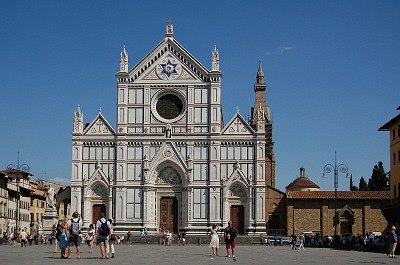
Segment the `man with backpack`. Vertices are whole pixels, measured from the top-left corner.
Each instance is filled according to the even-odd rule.
[[[81,234],[82,226],[82,220],[79,213],[75,211],[72,215],[72,220],[71,218],[68,222],[69,233],[68,244],[68,258],[71,258],[71,253],[73,245],[74,246],[76,247],[77,254],[77,258],[80,259],[80,247],[82,240]]]
[[[227,253],[226,257],[231,257],[231,255],[235,262],[236,261],[235,254],[234,256],[235,248],[235,239],[237,235],[237,233],[235,229],[232,225],[231,221],[228,221],[228,225],[224,230],[224,238],[225,240]]]
[[[109,258],[106,252],[107,247],[110,234],[111,227],[111,223],[105,218],[105,214],[104,213],[100,213],[100,219],[97,221],[96,225],[97,243],[100,247],[101,255],[101,259],[107,259]]]

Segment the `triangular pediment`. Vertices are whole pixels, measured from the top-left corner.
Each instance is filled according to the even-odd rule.
[[[100,112],[95,119],[86,127],[83,134],[86,135],[98,135],[105,136],[109,135],[110,136],[114,136],[115,132],[111,126]]]
[[[233,117],[227,124],[222,131],[222,135],[254,135],[255,133],[254,131],[251,127],[239,113],[238,111]]]
[[[162,145],[158,150],[157,152],[151,161],[149,165],[149,171],[151,171],[156,168],[159,165],[166,161],[171,161],[176,164],[180,166],[184,172],[187,168],[187,165],[185,160],[182,157],[180,153],[172,142],[166,142],[162,144]]]
[[[231,186],[229,185],[235,182],[241,182],[246,187],[248,187],[250,185],[250,181],[248,180],[242,171],[239,167],[237,167],[228,178],[227,181],[227,186]]]
[[[185,83],[189,82],[200,83],[205,82],[209,80],[209,72],[206,68],[175,40],[170,38],[166,38],[149,53],[135,66],[129,71],[129,81],[132,83],[155,83],[159,82],[164,84],[170,81],[176,83],[180,82]]]

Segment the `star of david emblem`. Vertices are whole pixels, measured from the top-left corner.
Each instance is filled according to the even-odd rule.
[[[170,79],[171,75],[176,75],[177,73],[176,68],[177,64],[173,64],[169,59],[166,64],[160,64],[162,70],[161,74],[163,74],[167,76],[168,79],[169,77]]]

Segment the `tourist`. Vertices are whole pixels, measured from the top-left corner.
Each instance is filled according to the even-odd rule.
[[[389,255],[390,258],[396,258],[395,253],[396,248],[397,244],[397,235],[395,231],[395,226],[393,226],[392,225],[391,230],[389,233],[389,240],[390,244]]]
[[[130,230],[129,230],[127,234],[127,244],[128,242],[130,246],[131,244],[132,240],[131,242],[132,238],[131,239],[132,235],[132,234]]]
[[[21,246],[22,247],[26,247],[27,243],[27,239],[28,235],[26,231],[26,229],[23,229],[20,234]]]
[[[236,230],[235,229],[232,225],[231,221],[228,221],[228,225],[224,230],[224,238],[226,246],[227,253],[226,257],[232,257],[235,261],[235,241],[237,234]]]
[[[219,251],[219,238],[218,233],[220,229],[219,228],[216,224],[213,224],[211,228],[210,229],[211,236],[210,247],[212,250],[212,255],[215,256],[219,256],[218,249]]]
[[[107,259],[109,258],[106,252],[107,247],[110,233],[111,225],[109,221],[105,218],[105,214],[104,213],[100,213],[100,217],[96,224],[97,243],[100,247],[101,257],[101,259]]]
[[[304,249],[305,238],[304,234],[300,234],[299,237],[300,244],[299,247],[300,250],[304,250],[305,248]]]
[[[108,221],[111,225],[110,230],[110,234],[109,243],[107,247],[107,253],[108,255],[111,249],[111,258],[115,258],[115,244],[117,244],[117,237],[114,233],[114,231],[115,223],[112,223],[112,221],[110,218]]]
[[[92,224],[89,225],[89,230],[87,235],[86,237],[86,241],[85,241],[86,243],[89,247],[89,253],[91,253],[93,252],[94,240],[95,236],[95,232],[94,225]]]
[[[61,259],[68,258],[66,255],[66,249],[68,246],[68,223],[66,219],[64,218],[60,223],[60,232],[61,232],[59,241],[59,245],[61,252]]]
[[[290,249],[295,250],[297,249],[296,245],[297,237],[295,234],[296,233],[293,233],[290,238],[291,238],[291,242],[292,248]]]
[[[68,241],[69,245],[68,250],[68,258],[71,258],[71,251],[73,246],[77,247],[76,248],[77,256],[78,259],[82,258],[80,256],[80,247],[82,239],[81,236],[82,224],[82,220],[79,213],[75,211],[72,215],[72,220],[71,218],[68,222],[69,232],[69,237]]]

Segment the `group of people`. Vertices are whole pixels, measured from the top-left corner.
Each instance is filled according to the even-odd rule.
[[[224,229],[223,230],[226,249],[227,252],[226,257],[231,257],[235,260],[236,260],[235,255],[235,245],[237,233],[236,229],[233,227],[231,221],[228,221],[228,226]],[[218,232],[222,231],[221,230],[217,224],[213,224],[210,230],[211,239],[210,243],[210,247],[212,250],[212,255],[215,256],[219,256],[219,248],[220,242]]]
[[[117,239],[113,232],[113,224],[111,219],[106,219],[104,213],[101,213],[99,219],[95,225],[91,224],[87,233],[84,237],[82,230],[83,222],[78,212],[73,212],[71,220],[63,219],[58,222],[55,232],[55,238],[57,243],[54,252],[58,252],[58,247],[59,247],[62,259],[71,259],[72,249],[75,246],[77,254],[77,258],[81,259],[81,250],[80,248],[83,241],[89,246],[89,252],[92,253],[94,244],[99,245],[102,259],[108,259],[111,251],[111,258],[115,258],[115,246]]]

